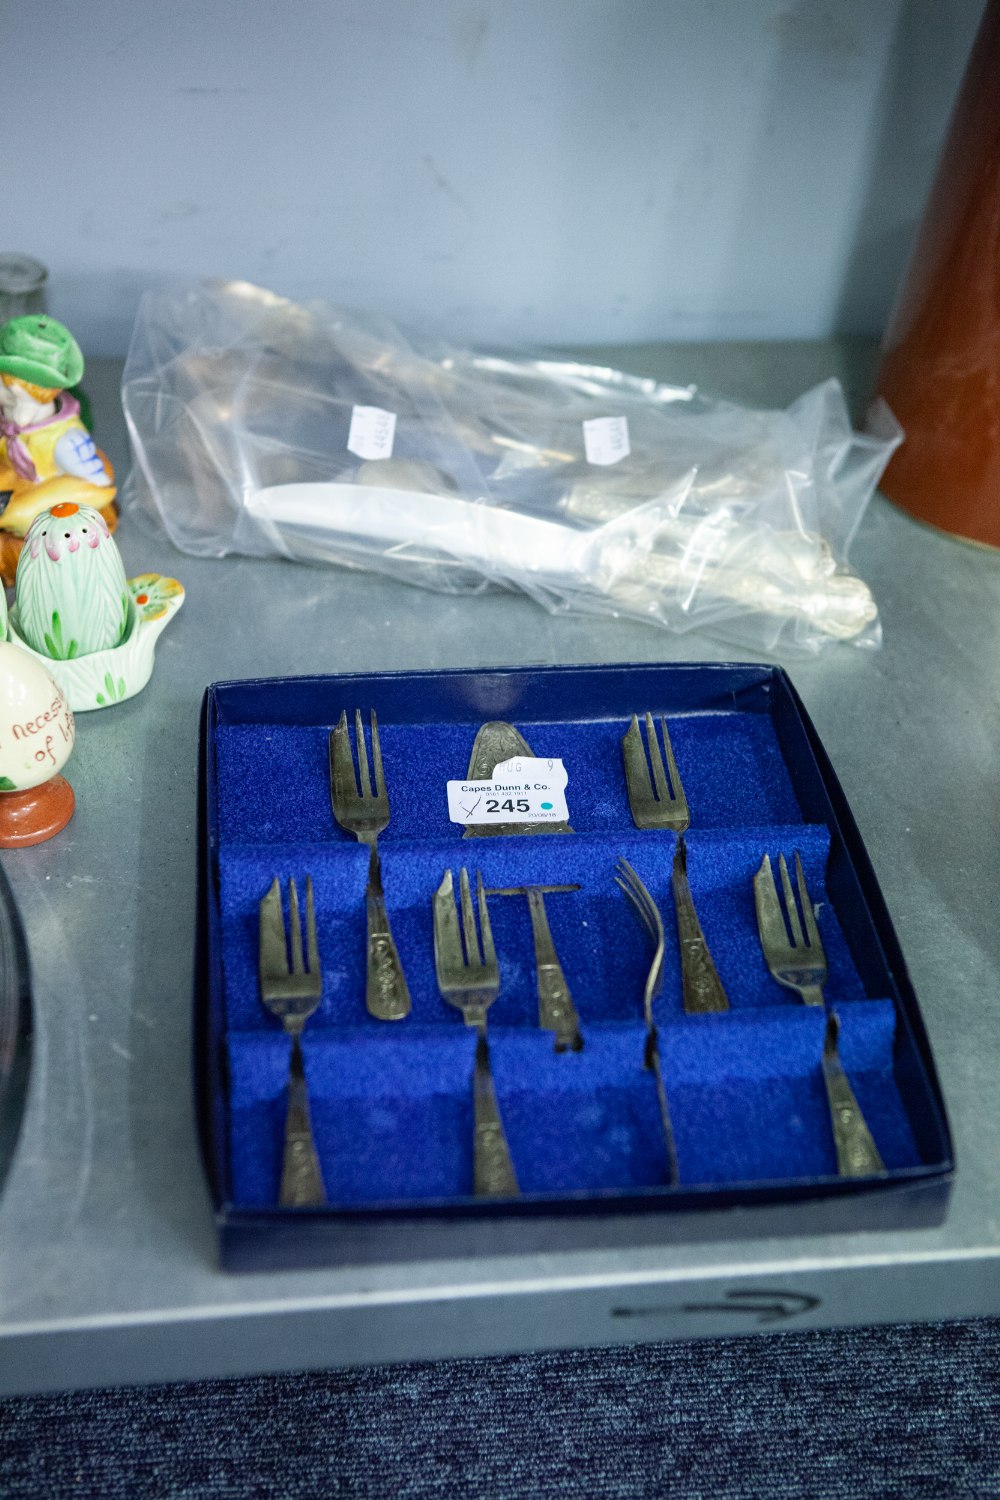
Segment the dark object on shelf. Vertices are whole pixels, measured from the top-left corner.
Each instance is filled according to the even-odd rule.
[[[0,324],[21,316],[44,313],[46,309],[45,288],[48,273],[46,267],[29,255],[17,252],[0,252]]]
[[[6,876],[0,868],[0,1189],[4,1183],[20,1130],[30,1069],[32,1023],[29,961],[21,920]]]
[[[905,429],[905,442],[893,457],[880,485],[885,494],[919,519],[971,541],[1000,546],[1000,263],[1000,0],[990,0],[964,78],[918,240],[886,337],[877,388]]]

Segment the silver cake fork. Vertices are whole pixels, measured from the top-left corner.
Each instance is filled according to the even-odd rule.
[[[669,1180],[672,1185],[680,1181],[674,1133],[660,1064],[658,1031],[654,1015],[654,1003],[662,991],[665,938],[661,915],[650,893],[632,866],[623,858],[618,859],[614,878],[631,903],[654,943],[654,953],[644,988],[644,1007],[647,1029],[644,1064],[655,1076],[668,1163]]]
[[[456,911],[452,871],[447,869],[433,900],[435,969],[441,996],[461,1010],[465,1024],[478,1030],[473,1079],[474,1115],[474,1195],[492,1197],[518,1195],[519,1189],[495,1093],[486,1034],[488,1009],[500,990],[500,977],[481,872],[476,875],[481,944],[476,923],[467,869],[460,868],[461,929]]]
[[[777,982],[797,992],[805,1004],[824,1006],[823,989],[827,976],[827,963],[798,850],[794,855],[801,920],[784,855],[778,856],[783,899],[779,898],[769,857],[766,853],[754,880],[755,906],[762,950],[770,972]],[[839,1176],[866,1176],[886,1170],[840,1060],[838,1044],[840,1020],[832,1011],[826,1019],[822,1065],[831,1117]]]
[[[280,884],[277,876],[259,906],[259,980],[262,1003],[279,1019],[292,1039],[282,1171],[279,1198],[279,1206],[317,1206],[327,1202],[312,1131],[307,1089],[300,1040],[305,1024],[320,1004],[322,986],[311,876],[306,878],[306,953],[304,959],[297,889],[293,878],[289,883],[290,958],[284,922]]]
[[[663,828],[682,833],[690,824],[689,809],[672,748],[665,717],[661,715],[664,754],[661,756],[653,715],[646,712],[645,723],[649,754],[648,762],[637,715],[633,714],[630,725],[622,741],[628,796],[634,822],[639,829]]]
[[[412,1003],[387,915],[377,845],[378,836],[389,823],[390,811],[379,740],[377,719],[374,708],[371,712],[373,787],[360,711],[354,713],[360,789],[356,777],[346,710],[328,739],[332,811],[336,822],[370,848],[369,869],[366,893],[367,931],[366,1003],[369,1014],[380,1020],[400,1020],[409,1013]]]

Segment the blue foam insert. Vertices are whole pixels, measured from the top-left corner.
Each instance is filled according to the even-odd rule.
[[[222,842],[299,843],[304,837],[348,844],[352,839],[333,823],[327,779],[329,726],[220,724],[216,737],[216,773],[219,790],[219,831]],[[801,816],[788,771],[781,756],[770,717],[761,713],[703,713],[668,717],[669,733],[690,806],[697,809],[698,829],[760,826],[798,822]],[[462,830],[448,821],[445,781],[465,777],[476,732],[474,724],[380,724],[380,739],[392,811],[391,820],[379,844],[438,837],[460,841]],[[562,757],[569,774],[567,797],[571,824],[577,832],[619,832],[632,826],[624,779],[621,742],[628,720],[518,724],[535,755]]]
[[[390,777],[393,819],[380,846],[386,901],[414,1003],[410,1018],[393,1026],[371,1020],[364,1007],[366,850],[334,827],[329,809],[326,727],[220,725],[216,746],[220,841],[218,857],[233,1203],[272,1206],[277,1196],[290,1043],[259,1000],[256,969],[259,902],[275,877],[313,878],[323,978],[322,1001],[302,1042],[316,1139],[329,1200],[340,1207],[464,1199],[471,1193],[473,1034],[438,992],[433,961],[432,895],[445,870],[465,865],[491,886],[576,883],[581,889],[546,897],[548,922],[582,1021],[584,1052],[555,1055],[550,1034],[539,1030],[531,922],[523,896],[492,896],[490,911],[503,985],[489,1015],[492,1066],[501,1110],[522,1192],[547,1197],[600,1196],[662,1188],[667,1176],[655,1082],[643,1066],[643,988],[651,956],[650,940],[613,878],[616,858],[628,858],[659,903],[665,926],[664,987],[656,1007],[663,1070],[684,1186],[803,1181],[835,1174],[836,1164],[821,1067],[824,1015],[772,980],[760,952],[751,882],[764,854],[800,850],[828,961],[827,1000],[841,1016],[841,1058],[890,1172],[920,1161],[893,1075],[894,1002],[866,992],[825,889],[828,828],[804,823],[768,717],[738,713],[682,716],[671,722],[671,736],[695,820],[686,837],[689,881],[699,917],[732,1007],[722,1016],[685,1016],[671,881],[675,835],[634,829],[625,796],[620,747],[624,722],[519,725],[536,754],[561,754],[570,770],[569,802],[574,834],[470,839],[447,821],[442,782],[464,774],[475,730],[463,725],[380,726],[385,766],[424,766],[425,778]]]
[[[403,843],[387,847],[381,860],[386,903],[411,992],[414,1022],[447,1021],[453,1014],[439,994],[434,970],[432,896],[446,869],[481,870],[487,888],[530,884],[579,884],[579,891],[546,896],[546,911],[554,941],[582,1017],[589,1022],[641,1019],[643,987],[652,953],[645,932],[614,880],[615,859],[623,857],[631,863],[660,905],[665,927],[664,987],[656,1008],[658,1022],[682,1014],[680,963],[671,881],[675,836],[633,831],[614,838],[582,834]],[[366,848],[294,843],[277,852],[269,845],[223,847],[219,857],[227,1020],[229,1029],[257,1029],[270,1023],[258,998],[256,970],[259,902],[275,876],[313,877],[324,996],[311,1026],[364,1024]],[[827,999],[839,1002],[865,997],[832,906],[824,898],[824,870],[830,839],[825,826],[803,824],[736,833],[688,832],[688,878],[702,927],[733,1010],[765,1005],[798,1010],[802,1001],[770,978],[758,942],[752,883],[764,852],[799,849],[814,902],[828,963]],[[493,896],[488,906],[504,983],[489,1019],[500,1026],[537,1025],[534,952],[527,902],[521,897]]]
[[[351,1027],[307,1031],[303,1045],[315,1136],[330,1200],[341,1206],[467,1197],[472,1183],[472,1077],[475,1036],[459,1022],[455,1026]],[[688,1017],[660,1029],[661,1063],[675,1134],[681,1178],[686,1185],[751,1183],[833,1174],[836,1162],[820,1065],[825,1017],[818,1009],[800,1007],[792,1013],[762,1010],[732,1016]],[[663,1186],[667,1169],[654,1079],[643,1067],[644,1027],[634,1023],[587,1025],[585,1051],[556,1055],[547,1034],[525,1028],[491,1027],[490,1054],[497,1095],[522,1192],[540,1195],[619,1192]],[[277,1197],[289,1043],[257,1033],[231,1033],[227,1049],[231,1089],[234,1198],[243,1204],[268,1205]],[[893,1006],[886,1000],[840,1008],[842,1058],[890,1171],[915,1161],[913,1143],[899,1097],[891,1086]]]

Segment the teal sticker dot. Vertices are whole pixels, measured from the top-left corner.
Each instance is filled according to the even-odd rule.
[[[540,806],[542,810],[552,810],[553,806],[552,802],[542,802]]]

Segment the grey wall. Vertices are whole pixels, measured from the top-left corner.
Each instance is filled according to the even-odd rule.
[[[882,328],[920,212],[983,0],[369,0],[48,0],[45,6],[0,0],[5,165],[0,248],[33,253],[50,268],[49,306],[94,354],[124,352],[141,289],[181,275],[247,278],[282,292],[440,321],[453,337],[566,341],[804,337]]]

